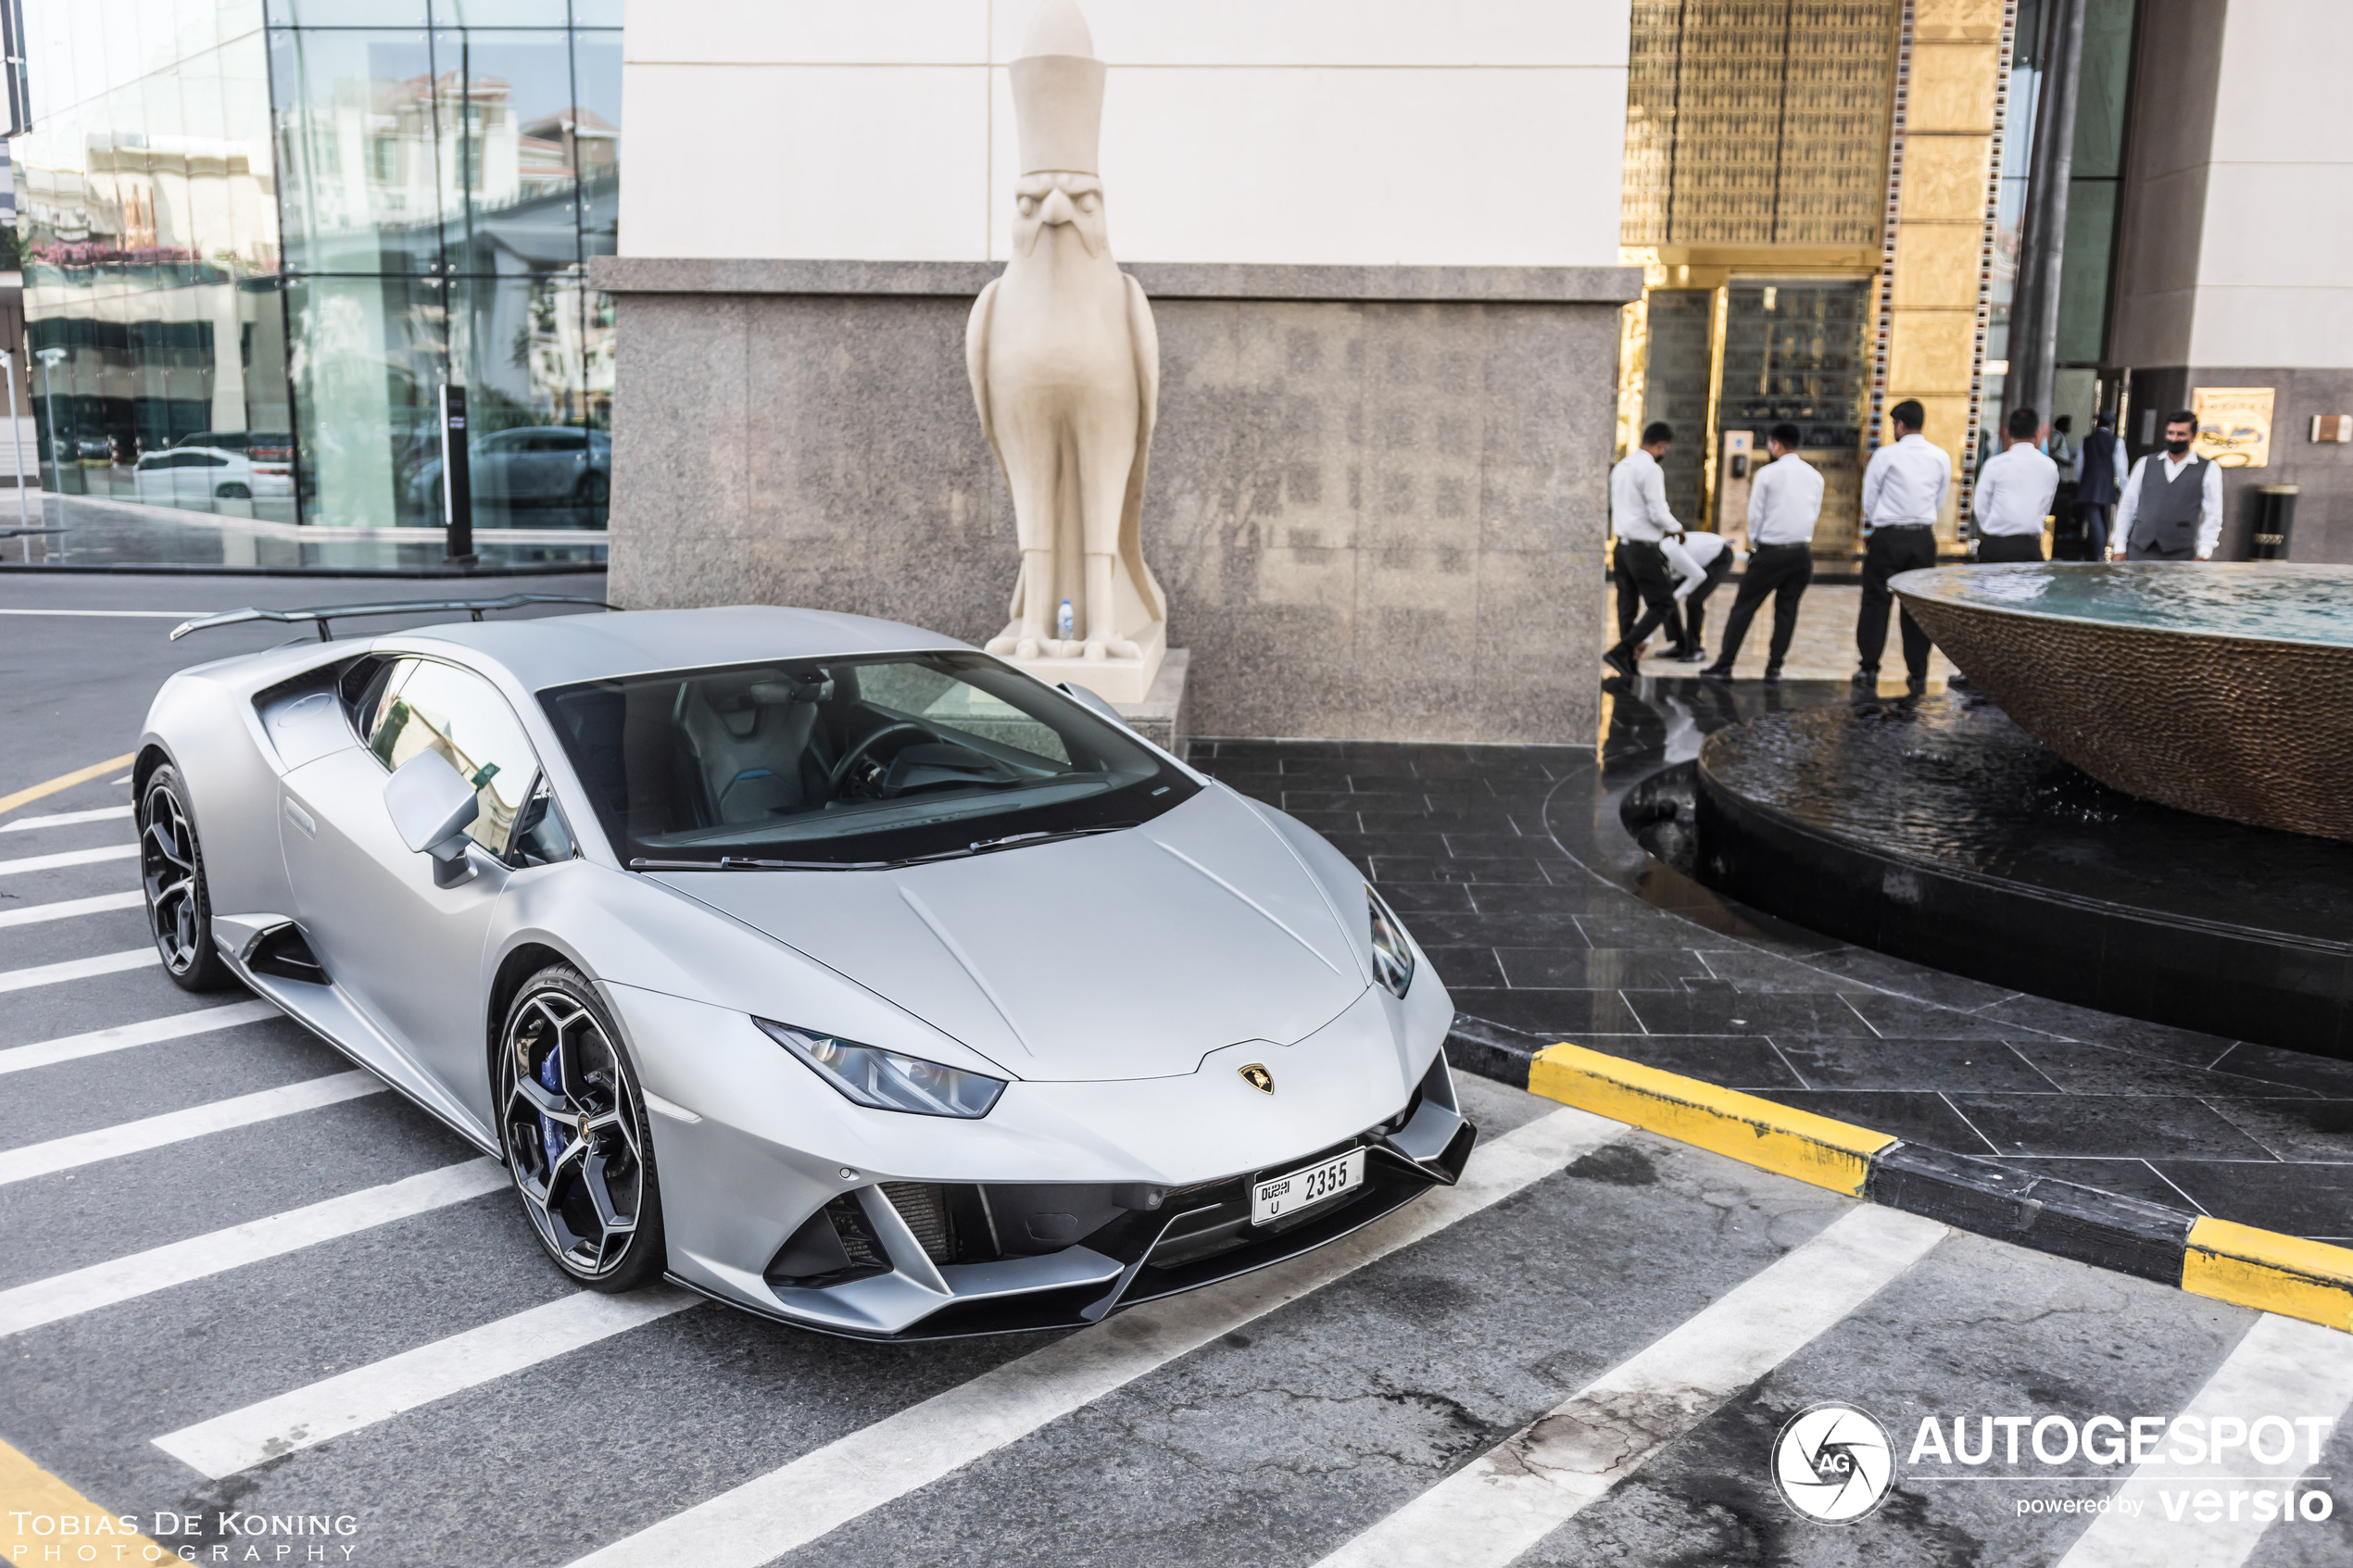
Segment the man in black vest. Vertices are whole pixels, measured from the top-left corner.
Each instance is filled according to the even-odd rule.
[[[2194,412],[2177,409],[2166,421],[2164,452],[2143,457],[2133,467],[2123,489],[2111,549],[2116,558],[2135,560],[2210,560],[2219,541],[2221,515],[2221,484],[2219,468],[2209,460],[2190,455],[2197,426]]]
[[[2082,548],[2081,555],[2070,554],[2069,558],[2100,560],[2108,553],[2109,521],[2127,476],[2121,444],[2114,431],[2115,414],[2103,411],[2096,416],[2096,428],[2082,443],[2078,465],[2079,474],[2074,502]]]

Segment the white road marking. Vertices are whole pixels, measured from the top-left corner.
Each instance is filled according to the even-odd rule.
[[[1142,1306],[997,1368],[578,1560],[573,1568],[666,1568],[689,1562],[700,1568],[755,1568],[1019,1439],[1220,1336],[1506,1198],[1630,1129],[1566,1107],[1494,1141],[1477,1153],[1463,1181],[1340,1241],[1297,1260],[1194,1293]]]
[[[140,847],[131,844],[58,852],[51,854],[0,860],[0,874],[26,872],[112,860],[137,858]]]
[[[46,985],[121,972],[161,963],[159,949],[147,944],[140,947],[48,964],[0,972],[0,993],[30,988]]]
[[[1502,1568],[1639,1468],[1649,1457],[1833,1325],[1919,1260],[1948,1233],[1935,1222],[1889,1209],[1859,1207],[1602,1376],[1567,1401],[1324,1559],[1320,1568]]]
[[[381,1092],[384,1085],[365,1072],[351,1071],[0,1152],[0,1185],[6,1185]]]
[[[135,890],[33,905],[9,909],[0,909],[0,928],[34,923],[93,913],[139,908],[144,904],[144,893]]]
[[[2111,1511],[2098,1515],[2060,1562],[2060,1568],[2136,1568],[2159,1562],[2171,1568],[2238,1568],[2268,1529],[2298,1530],[2308,1522],[2257,1522],[2256,1492],[2285,1493],[2312,1467],[2311,1429],[2294,1425],[2299,1420],[2325,1419],[2322,1442],[2353,1403],[2353,1339],[2336,1330],[2265,1313],[2251,1328],[2174,1422],[2176,1429],[2189,1417],[2200,1418],[2199,1433],[2212,1435],[2219,1416],[2251,1427],[2272,1415],[2290,1424],[2285,1435],[2270,1426],[2260,1436],[2263,1449],[2277,1455],[2283,1435],[2291,1438],[2284,1457],[2268,1462],[2242,1442],[2215,1462],[2183,1466],[2163,1456],[2139,1466],[2111,1496]],[[2138,1512],[2129,1514],[2112,1506],[2119,1501],[2138,1502]],[[2161,1453],[2171,1453],[2173,1434],[2170,1428]],[[2200,1507],[2220,1517],[2198,1518]]]
[[[154,1439],[154,1445],[214,1479],[378,1423],[701,1303],[704,1298],[668,1286],[619,1297],[585,1290]]]
[[[500,1161],[484,1157],[5,1290],[0,1290],[1,1337],[466,1200],[508,1185],[508,1176]]]
[[[99,1054],[175,1039],[279,1016],[279,1009],[266,1001],[256,1000],[203,1009],[130,1024],[55,1038],[0,1050],[0,1075]]]
[[[18,819],[0,824],[0,834],[46,829],[103,821],[126,820],[132,817],[133,809],[127,804],[83,810],[48,814]]]

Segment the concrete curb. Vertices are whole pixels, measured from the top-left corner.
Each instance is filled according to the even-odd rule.
[[[2171,1285],[2213,1298],[2353,1333],[2353,1249],[2297,1238],[2024,1172],[2001,1163],[1906,1144],[1894,1136],[1562,1042],[1536,1052],[1525,1069],[1527,1091],[1819,1186],[2047,1253]]]

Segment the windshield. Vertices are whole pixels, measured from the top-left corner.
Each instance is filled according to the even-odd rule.
[[[717,865],[724,859],[842,866],[889,863],[982,847],[1001,840],[1134,825],[1168,810],[1199,789],[1187,776],[1128,733],[1049,688],[979,654],[950,652],[760,663],[600,681],[544,691],[538,696],[617,854],[626,862]]]

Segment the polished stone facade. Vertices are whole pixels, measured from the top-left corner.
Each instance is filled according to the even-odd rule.
[[[1189,703],[1196,733],[1589,744],[1598,721],[1592,658],[1600,633],[1617,310],[1640,287],[1634,269],[1406,269],[1135,264],[1159,321],[1164,377],[1144,511],[1145,550],[1170,597],[1170,641],[1191,648]],[[889,616],[979,642],[1002,626],[1015,563],[1011,503],[978,427],[963,365],[964,320],[988,265],[615,258],[596,265],[619,307],[611,587],[617,602],[639,607],[773,601]]]

